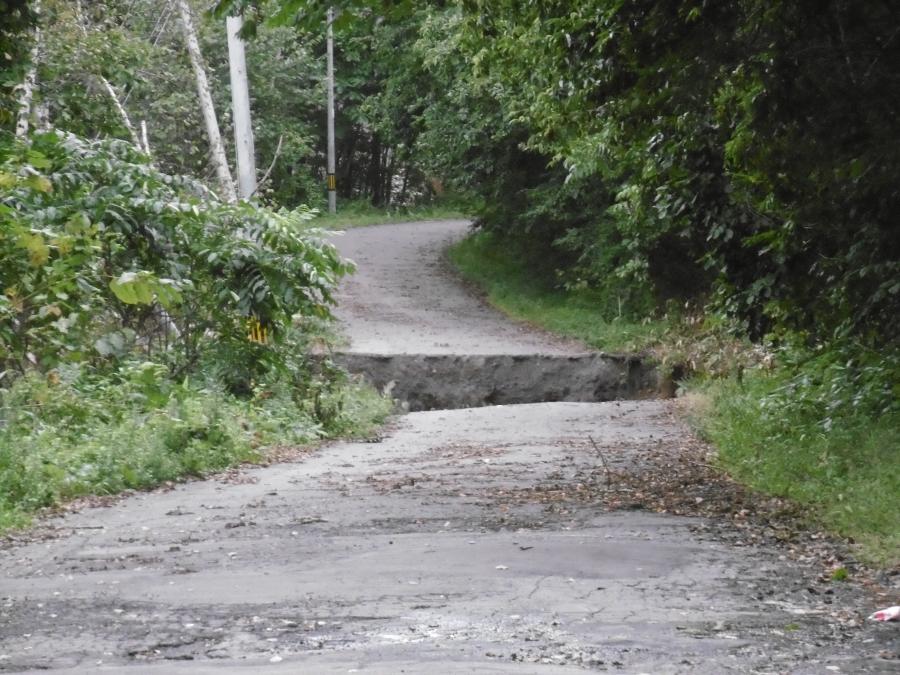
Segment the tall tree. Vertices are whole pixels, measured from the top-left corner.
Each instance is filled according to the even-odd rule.
[[[18,104],[18,111],[15,132],[16,137],[25,137],[29,130],[34,92],[36,86],[38,65],[41,43],[41,35],[40,26],[35,26],[33,44],[30,52],[29,65],[22,83]],[[40,14],[40,1],[38,0],[34,3],[33,10],[35,14]]]
[[[222,198],[234,202],[237,198],[234,184],[222,141],[217,118],[201,52],[189,5],[187,0],[177,0],[181,16],[186,44],[195,76],[197,92],[210,146],[210,157],[215,169]]]

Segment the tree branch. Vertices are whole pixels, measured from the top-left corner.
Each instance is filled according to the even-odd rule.
[[[283,135],[280,135],[275,152],[274,153],[272,161],[263,176],[258,182],[257,186],[249,196],[250,198],[261,189],[268,179],[279,157],[281,151],[283,139]]]

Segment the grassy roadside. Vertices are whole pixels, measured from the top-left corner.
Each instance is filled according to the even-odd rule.
[[[694,388],[703,398],[691,414],[693,425],[717,448],[719,462],[733,477],[759,491],[788,499],[808,507],[811,520],[855,543],[861,559],[878,566],[889,567],[900,565],[900,448],[900,415],[896,411],[879,414],[847,407],[836,411],[830,425],[822,421],[822,409],[802,401],[828,388],[820,383],[808,384],[801,393],[792,386],[799,376],[783,366],[770,373],[750,373],[740,384],[732,378],[696,384]]]
[[[510,315],[606,351],[649,349],[662,363],[684,360],[702,374],[683,384],[692,394],[691,423],[718,449],[718,464],[733,477],[760,492],[790,499],[808,508],[810,520],[855,542],[861,559],[884,568],[900,565],[900,416],[896,391],[888,391],[900,378],[900,356],[868,355],[852,345],[815,355],[804,354],[784,359],[774,368],[748,368],[742,376],[733,375],[733,365],[757,362],[748,343],[721,340],[716,331],[697,330],[683,320],[628,321],[606,314],[588,292],[566,293],[549,287],[487,235],[475,234],[451,249],[450,257],[460,273],[486,293],[491,303]]]
[[[173,381],[165,377],[165,369],[155,363],[134,363],[115,377],[91,375],[78,368],[52,372],[50,377],[33,374],[20,378],[10,388],[0,391],[0,531],[27,525],[35,512],[86,495],[108,495],[131,489],[145,489],[180,478],[201,476],[244,462],[266,461],[270,451],[286,446],[305,446],[326,438],[366,435],[386,418],[391,404],[371,389],[340,378],[329,377],[313,382],[303,391],[277,380],[257,387],[251,396],[238,398],[213,382]]]
[[[379,209],[364,201],[356,201],[339,203],[337,214],[330,214],[324,209],[313,223],[323,228],[332,230],[391,223],[449,219],[467,219],[467,208],[462,201],[449,199],[431,204],[390,209]]]
[[[509,255],[508,250],[486,233],[475,233],[452,247],[449,253],[451,261],[464,278],[472,282],[485,292],[489,302],[513,318],[531,323],[562,335],[576,338],[594,348],[607,351],[637,351],[657,342],[668,328],[668,322],[661,320],[635,321],[604,311],[596,296],[587,291],[566,293],[550,288],[521,261]]]

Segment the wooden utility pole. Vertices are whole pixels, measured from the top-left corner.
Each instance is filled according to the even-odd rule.
[[[222,198],[230,202],[236,201],[234,184],[224,149],[200,49],[187,0],[178,0],[185,36],[186,43],[191,63],[194,71],[198,95],[210,145],[210,157],[215,169]]]
[[[227,38],[229,58],[237,175],[238,179],[238,195],[245,200],[256,192],[257,185],[254,144],[244,41],[240,37],[239,32],[243,24],[243,19],[238,16],[231,16],[226,19]]]
[[[327,146],[327,182],[329,213],[336,213],[336,181],[335,132],[334,71],[333,42],[333,31],[334,9],[330,6],[327,16]]]

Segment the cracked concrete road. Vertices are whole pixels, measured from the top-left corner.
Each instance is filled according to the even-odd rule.
[[[600,495],[583,491],[619,489],[589,478],[604,471],[588,438],[593,437],[614,471],[637,470],[648,452],[677,451],[685,431],[665,401],[625,401],[601,403],[558,402],[411,413],[396,419],[377,442],[333,443],[299,460],[128,497],[106,508],[92,508],[42,522],[33,542],[7,544],[0,553],[0,671],[168,673],[582,673],[897,673],[895,626],[864,624],[858,619],[870,610],[865,592],[852,584],[832,584],[823,591],[810,581],[820,571],[789,560],[782,550],[732,545],[705,521],[632,510],[606,511]],[[434,260],[452,225],[407,225],[351,231],[342,246],[365,237],[369,266],[392,259],[388,242],[403,242],[407,228],[423,258]],[[465,310],[486,317],[483,338],[499,350],[507,336],[512,350],[546,344],[481,308]],[[391,295],[389,263],[373,275],[386,281],[383,287],[348,286],[351,300],[366,308],[370,292],[405,316],[404,303]],[[385,350],[391,349],[389,325],[396,326],[399,350],[411,345],[404,323],[387,323],[374,319]],[[471,345],[462,325],[448,345]],[[364,321],[350,327],[351,338],[367,335]],[[562,493],[579,493],[579,499],[547,498]]]

